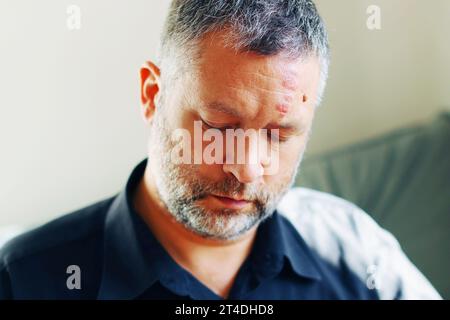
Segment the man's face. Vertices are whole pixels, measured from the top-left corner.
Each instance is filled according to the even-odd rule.
[[[151,124],[149,144],[149,166],[160,198],[172,216],[189,229],[205,237],[217,239],[235,239],[271,215],[278,201],[292,184],[305,149],[313,120],[319,79],[319,64],[317,59],[290,59],[280,55],[267,57],[249,53],[236,54],[219,42],[206,38],[202,43],[202,56],[197,66],[180,80],[168,85],[162,104],[157,105]],[[255,151],[248,139],[243,151],[246,157],[246,164],[237,161],[208,164],[204,162],[175,163],[171,157],[173,150],[180,142],[172,138],[174,131],[181,128],[190,134],[192,159],[195,153],[203,153],[212,141],[195,142],[194,121],[201,121],[201,133],[212,127],[218,129],[223,138],[223,158],[240,146],[229,147],[225,129],[253,129],[257,131],[261,129],[277,129],[278,142],[268,134],[257,134],[256,142],[267,142],[269,157],[255,156],[256,161],[249,161],[250,153]],[[273,161],[278,161],[277,170],[269,172],[268,168]]]

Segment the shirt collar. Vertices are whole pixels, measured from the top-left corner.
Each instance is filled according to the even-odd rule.
[[[131,200],[132,192],[136,187],[143,175],[147,162],[146,158],[136,166],[129,178],[124,190],[117,195],[106,215],[104,231],[104,251],[102,279],[100,285],[98,299],[132,299],[137,297],[158,280],[164,281],[168,276],[175,277],[184,283],[178,283],[175,289],[179,295],[186,295],[185,280],[180,268],[173,262],[142,219],[133,208]]]
[[[253,270],[262,277],[269,277],[289,268],[298,276],[315,280],[321,280],[320,272],[311,255],[312,254],[306,243],[290,223],[276,211],[273,214],[259,225],[257,234],[251,255]]]
[[[143,220],[134,209],[131,201],[132,193],[142,177],[148,160],[144,159],[135,168],[129,178],[125,188],[116,197],[112,203],[106,215],[104,233],[103,272],[98,295],[98,299],[132,299],[137,297],[158,280],[165,282],[175,278],[178,282],[170,289],[180,295],[188,295],[188,281],[182,268],[177,265],[159,243]],[[280,272],[286,265],[285,261],[288,260],[294,272],[299,276],[319,280],[321,276],[313,262],[306,244],[301,237],[288,222],[275,211],[273,215],[260,224],[250,258],[253,271],[260,277],[267,277]]]

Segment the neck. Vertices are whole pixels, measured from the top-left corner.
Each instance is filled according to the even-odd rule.
[[[168,211],[159,198],[154,181],[148,166],[147,166],[144,176],[141,180],[134,194],[133,202],[136,210],[142,217],[156,238],[174,260],[182,267],[191,273],[212,290],[223,297],[227,297],[238,270],[249,254],[255,238],[257,227],[253,228],[239,238],[231,240],[220,240],[205,238],[188,229],[182,224],[176,221]]]

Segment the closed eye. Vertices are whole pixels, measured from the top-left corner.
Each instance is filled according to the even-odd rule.
[[[285,136],[287,135],[281,135],[279,131],[281,130],[277,129],[277,130],[272,129],[268,129],[267,132],[267,136],[269,140],[269,142],[276,142],[283,143],[288,141],[291,137],[291,135]],[[224,126],[222,126],[214,125],[201,118],[200,119],[205,129],[214,129],[222,131],[220,132],[224,132],[228,129],[234,129],[234,127],[230,125]]]
[[[226,129],[230,129],[233,127],[229,126],[217,126],[210,123],[209,123],[203,119],[201,119],[202,122],[204,126],[208,129],[217,129],[221,131],[225,131]]]

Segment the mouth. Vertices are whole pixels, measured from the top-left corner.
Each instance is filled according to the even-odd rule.
[[[210,196],[216,200],[223,206],[228,207],[226,208],[240,209],[244,208],[252,203],[252,201],[250,201],[243,199],[239,199],[223,196],[222,196],[211,194]]]

